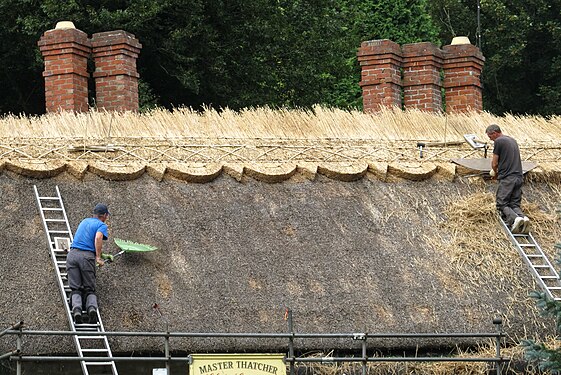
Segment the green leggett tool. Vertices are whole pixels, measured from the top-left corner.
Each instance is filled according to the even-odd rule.
[[[102,253],[101,258],[110,262],[114,261],[115,258],[127,252],[148,252],[156,250],[158,248],[150,245],[142,244],[126,240],[115,238],[114,241],[117,246],[121,249],[118,253],[114,255]]]

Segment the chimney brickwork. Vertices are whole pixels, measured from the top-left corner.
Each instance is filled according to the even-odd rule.
[[[362,87],[364,112],[375,112],[384,107],[402,107],[406,109],[416,109],[432,112],[443,112],[442,90],[444,90],[447,112],[482,111],[483,107],[482,102],[480,77],[485,59],[477,47],[470,44],[449,45],[441,49],[428,42],[407,44],[402,46],[388,40],[374,40],[361,43],[357,56],[362,70],[360,86]],[[444,79],[440,78],[443,72]]]
[[[96,69],[93,75],[95,80],[96,94],[96,103],[98,107],[108,110],[124,111],[128,110],[135,111],[139,110],[138,83],[139,74],[137,72],[136,62],[142,46],[133,34],[120,30],[93,34],[92,39],[93,58]]]
[[[88,80],[90,76],[87,68],[89,59],[93,59],[96,68],[93,74],[96,88],[96,106],[105,110],[128,111],[138,111],[139,107],[138,88],[138,75],[136,62],[142,46],[133,34],[120,30],[94,34],[90,40],[85,32],[74,28],[71,22],[60,22],[71,26],[64,27],[46,31],[37,43],[43,56],[45,67],[43,74],[45,78],[45,99],[47,112],[69,111],[80,112],[88,110]]]
[[[375,40],[373,41],[367,41],[362,43],[357,56],[362,69],[360,86],[362,87],[363,95],[363,104],[365,112],[378,111],[381,106],[392,107],[396,106],[401,108],[401,74],[400,69],[402,62],[401,49],[399,45],[389,40]]]
[[[403,76],[402,80],[403,92],[403,104],[406,109],[417,109],[432,112],[442,112],[441,76],[440,76],[443,60],[443,52],[433,44],[428,42],[422,43],[407,44],[402,46],[403,58]]]
[[[480,78],[485,59],[478,48],[470,44],[463,44],[459,45],[450,45],[444,46],[445,57],[443,66],[445,73],[444,83],[446,102],[446,109],[448,113],[466,112],[472,110],[481,111],[483,107],[482,100],[482,87]]]
[[[45,32],[38,42],[44,61],[44,68],[43,75],[45,79],[45,102],[47,112],[67,111],[82,112],[88,110],[88,79],[87,62],[91,52],[90,42],[86,33],[76,29],[54,29]]]

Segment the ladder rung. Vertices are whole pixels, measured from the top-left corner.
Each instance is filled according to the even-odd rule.
[[[538,276],[542,279],[558,279],[558,277],[556,276]]]
[[[40,200],[58,200],[61,198],[57,197],[39,197]]]
[[[534,244],[517,244],[521,247],[527,247],[531,248],[532,247],[536,247],[536,245]]]
[[[545,269],[545,268],[549,269],[551,267],[547,265],[533,265],[534,268]]]
[[[547,287],[547,289],[552,290],[561,290],[561,287]]]
[[[540,254],[526,254],[526,256],[530,258],[530,257],[533,258],[541,258],[544,256]]]
[[[46,208],[42,207],[41,210],[46,211],[63,211],[63,209],[61,208]]]
[[[108,352],[110,351],[106,348],[102,348],[100,349],[82,349],[82,352],[91,352],[89,353],[98,352]]]
[[[69,233],[69,231],[67,230],[49,230],[48,233],[50,234],[55,233],[59,234],[60,233]]]
[[[46,222],[66,222],[66,220],[62,219],[45,219]]]
[[[78,339],[83,340],[102,340],[107,336],[76,336]]]
[[[100,332],[98,329],[98,327],[77,327],[77,324],[75,327],[76,332],[87,333],[95,333]]]
[[[84,364],[87,366],[106,366],[111,365],[114,363],[110,361],[106,362],[89,362],[85,361]]]

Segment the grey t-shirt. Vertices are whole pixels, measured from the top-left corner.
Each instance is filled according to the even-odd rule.
[[[513,175],[523,176],[522,166],[519,148],[516,140],[506,135],[502,135],[496,139],[495,138],[493,153],[499,157],[498,172],[497,178],[500,179]]]

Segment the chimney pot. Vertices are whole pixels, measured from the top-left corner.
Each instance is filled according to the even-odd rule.
[[[75,29],[75,26],[72,21],[58,21],[55,27],[56,30],[69,29]]]

